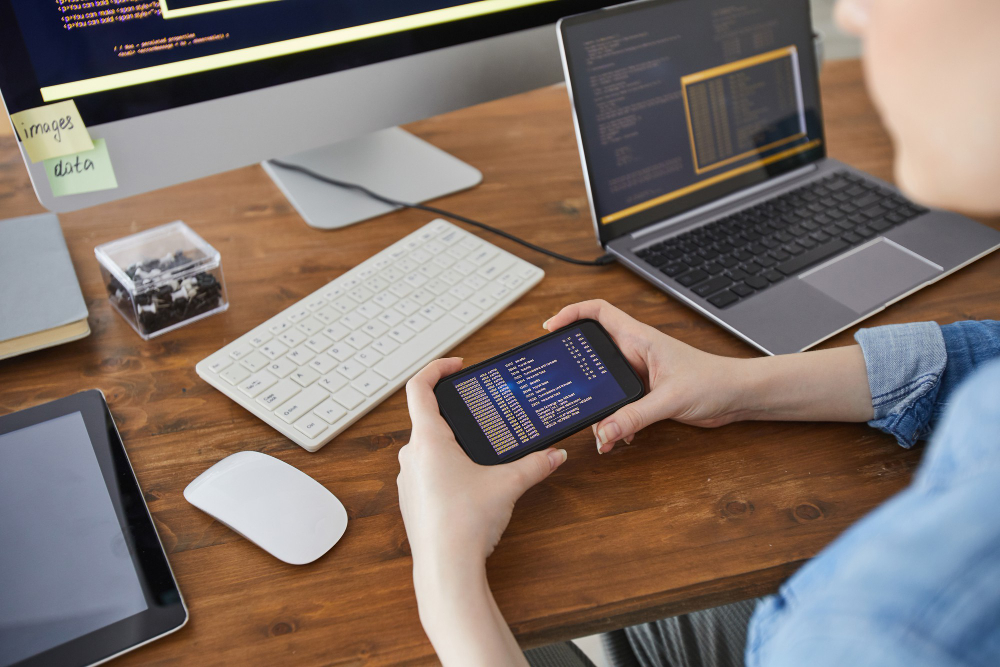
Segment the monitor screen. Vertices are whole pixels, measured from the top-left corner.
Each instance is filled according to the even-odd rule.
[[[73,97],[89,126],[351,68],[554,22],[562,15],[605,4],[591,0],[481,0],[470,2],[419,0],[368,2],[357,0],[46,0],[0,0],[0,88],[10,112]]]
[[[453,386],[498,457],[505,458],[549,435],[573,426],[624,399],[625,392],[614,378],[581,329],[577,327],[499,359],[486,367],[459,376],[453,380]]]
[[[0,665],[12,664],[147,610],[146,597],[81,413],[76,412],[0,435],[0,535],[4,535],[4,545],[0,552],[0,590],[4,598],[0,608]]]
[[[674,0],[649,2],[593,14],[593,19],[567,22],[563,35],[581,138],[585,151],[595,214],[603,238],[610,228],[613,236],[698,205],[822,155],[823,139],[813,42],[807,3],[796,0]]]

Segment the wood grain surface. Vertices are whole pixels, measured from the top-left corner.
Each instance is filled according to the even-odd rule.
[[[0,363],[0,412],[6,413],[93,387],[105,392],[190,610],[190,622],[183,630],[118,660],[116,664],[402,664],[434,662],[434,654],[418,623],[408,547],[396,499],[397,451],[407,441],[409,424],[403,393],[399,391],[316,454],[303,451],[198,378],[194,363],[432,218],[425,213],[400,212],[339,231],[323,232],[307,227],[261,169],[255,166],[60,217],[90,312],[91,337]],[[921,456],[862,424],[750,423],[708,431],[667,421],[644,430],[633,442],[599,458],[588,430],[566,441],[570,459],[554,476],[524,495],[488,568],[498,603],[525,648],[768,593],[844,529],[907,483]],[[597,255],[565,88],[554,87],[414,123],[408,129],[484,171],[480,187],[436,202],[579,258]],[[343,540],[314,564],[298,567],[283,564],[188,504],[181,491],[198,474],[225,456],[243,450],[265,451],[299,468],[333,491],[346,505],[351,520]],[[181,218],[221,252],[231,303],[230,310],[146,343],[110,308],[92,249],[101,243]],[[497,238],[488,239],[547,270],[544,282],[453,351],[473,363],[543,333],[541,323],[567,302],[602,297],[666,333],[710,352],[745,357],[757,352],[617,265],[599,269],[560,264]],[[891,145],[865,93],[856,61],[827,64],[821,81],[830,155],[891,181]],[[994,254],[893,306],[864,324],[994,317],[1000,282],[1000,254]],[[4,218],[40,212],[12,135],[0,133],[0,209]],[[824,345],[850,344],[854,328]]]

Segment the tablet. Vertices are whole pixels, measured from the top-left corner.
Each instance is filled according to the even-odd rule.
[[[0,540],[0,665],[96,665],[182,627],[187,621],[187,611],[103,394],[93,389],[0,418]]]

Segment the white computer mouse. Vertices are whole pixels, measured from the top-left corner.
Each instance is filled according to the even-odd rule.
[[[252,451],[244,451],[229,456],[210,467],[189,484],[184,491],[185,498],[194,505],[282,561],[296,565],[310,563],[324,554],[338,542],[346,530],[348,519],[344,506],[328,489],[298,469],[269,455]]]

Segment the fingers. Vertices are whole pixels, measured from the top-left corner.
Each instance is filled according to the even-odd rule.
[[[558,313],[543,324],[543,328],[553,331],[578,320],[588,318],[597,320],[606,327],[622,324],[623,321],[632,319],[627,315],[604,300],[591,300],[566,306]]]
[[[440,415],[438,403],[433,391],[435,385],[442,377],[460,370],[462,363],[461,358],[445,358],[431,362],[406,383],[407,404],[413,430],[428,427],[443,419]]]
[[[639,400],[623,407],[613,414],[596,425],[597,447],[599,453],[606,453],[612,449],[616,441],[623,439],[628,443],[639,430],[665,417],[660,414],[661,409],[655,397],[648,395]]]
[[[544,479],[567,460],[567,452],[563,449],[550,449],[533,453],[518,460],[502,466],[505,471],[514,476],[514,482],[516,498],[521,496],[526,490]]]

